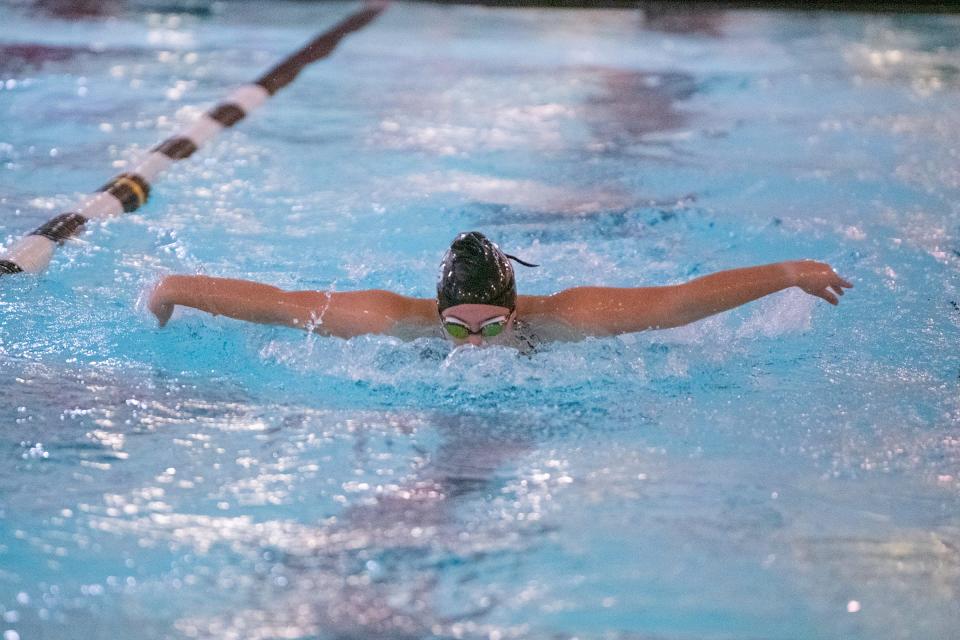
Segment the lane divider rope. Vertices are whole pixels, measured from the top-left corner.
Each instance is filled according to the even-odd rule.
[[[175,162],[188,158],[221,130],[231,127],[264,103],[279,90],[291,83],[306,66],[329,55],[345,36],[366,26],[386,8],[387,2],[367,2],[363,8],[320,35],[271,69],[253,83],[240,86],[191,125],[160,143],[132,169],[114,177],[95,193],[82,200],[73,210],[54,217],[13,245],[0,259],[0,275],[20,273],[40,273],[49,265],[56,247],[80,232],[88,221],[105,219],[137,210],[147,202],[153,180]]]

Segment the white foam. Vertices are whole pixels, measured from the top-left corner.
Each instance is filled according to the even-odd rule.
[[[806,331],[811,328],[812,314],[818,299],[797,288],[791,288],[779,294],[767,297],[756,305],[756,310],[739,328],[736,333],[737,339],[751,338],[759,336],[772,337]]]
[[[533,212],[581,215],[613,210],[624,210],[637,201],[621,188],[615,187],[572,188],[531,180],[515,180],[465,172],[450,171],[427,174],[414,174],[407,179],[417,191],[430,193],[441,192],[462,194],[473,200],[504,205]]]

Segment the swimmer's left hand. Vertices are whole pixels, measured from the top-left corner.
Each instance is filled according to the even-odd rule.
[[[166,280],[162,280],[155,288],[151,294],[148,303],[148,308],[157,318],[159,327],[163,327],[169,320],[172,314],[175,305],[167,300]]]
[[[810,260],[802,260],[785,263],[794,286],[798,286],[807,293],[821,298],[833,305],[837,305],[840,297],[844,295],[843,289],[852,288],[853,284],[838,275],[829,264]]]

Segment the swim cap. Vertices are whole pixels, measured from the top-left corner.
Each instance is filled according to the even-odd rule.
[[[438,311],[461,304],[486,304],[514,309],[516,302],[516,286],[513,268],[507,255],[481,233],[474,231],[459,234],[443,257],[437,282]]]

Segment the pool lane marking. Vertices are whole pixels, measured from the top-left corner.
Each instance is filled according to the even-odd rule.
[[[306,66],[329,55],[345,36],[366,26],[386,8],[388,2],[368,2],[363,8],[318,36],[253,82],[236,88],[224,99],[186,128],[158,144],[131,170],[115,176],[96,192],[85,198],[72,210],[52,218],[13,245],[0,259],[0,275],[19,273],[40,273],[50,264],[56,247],[82,232],[88,221],[107,219],[137,210],[148,201],[153,180],[174,163],[188,158],[223,129],[231,127],[261,106],[278,91],[292,82]]]
[[[3,259],[0,259],[0,274],[8,274],[19,273],[23,270],[15,263],[11,261]]]
[[[115,177],[98,191],[110,193],[120,202],[124,212],[133,212],[146,202],[150,189],[149,184],[145,178],[135,173],[124,173]]]

